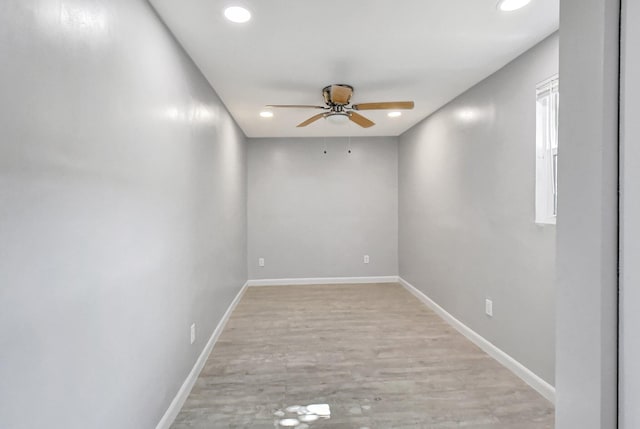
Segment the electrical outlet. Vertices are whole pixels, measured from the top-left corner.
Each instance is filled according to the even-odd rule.
[[[265,266],[265,262],[264,258],[260,258],[259,257],[258,262],[259,267],[263,267]]]
[[[370,260],[369,255],[364,255],[364,256],[363,260],[364,264],[369,264]]]
[[[190,341],[193,345],[196,339],[196,325],[194,322],[191,326],[190,331]]]
[[[492,300],[488,299],[486,299],[485,304],[485,312],[487,316],[492,317],[493,315],[493,305]]]

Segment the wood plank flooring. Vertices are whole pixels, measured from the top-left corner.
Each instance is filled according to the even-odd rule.
[[[553,428],[554,408],[548,401],[466,339],[398,284],[369,284],[365,285],[333,285],[254,287],[248,289],[229,321],[172,428],[255,428],[294,427],[298,429],[321,429],[325,428],[360,429],[495,428],[532,429]],[[329,404],[331,417],[311,413],[306,407],[311,404]]]

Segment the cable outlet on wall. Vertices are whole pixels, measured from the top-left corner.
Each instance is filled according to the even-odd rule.
[[[486,299],[485,304],[485,312],[487,316],[492,317],[493,315],[493,304],[492,300],[488,299]]]
[[[193,323],[190,328],[190,341],[193,345],[196,339],[196,325],[197,324]]]
[[[259,267],[263,267],[265,266],[265,262],[264,258],[260,258],[259,257],[258,262]]]
[[[369,255],[364,255],[363,260],[364,264],[369,264],[370,260]]]

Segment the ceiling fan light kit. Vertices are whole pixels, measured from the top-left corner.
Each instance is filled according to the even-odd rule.
[[[329,122],[336,124],[343,124],[350,121],[364,128],[368,128],[376,124],[364,116],[356,112],[364,110],[414,109],[414,101],[383,102],[351,104],[351,98],[355,89],[351,85],[343,84],[335,84],[326,86],[322,91],[325,106],[307,105],[267,105],[266,108],[296,108],[319,109],[324,110],[325,112],[317,114],[299,124],[297,127],[305,127],[318,120],[323,117]]]
[[[349,122],[349,117],[348,113],[344,112],[345,113],[332,113],[326,114],[325,119],[327,121],[333,124],[338,125],[344,125]]]

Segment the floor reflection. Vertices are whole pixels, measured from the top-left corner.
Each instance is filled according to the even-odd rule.
[[[293,405],[274,412],[274,416],[276,416],[275,423],[275,427],[292,427],[295,429],[308,429],[315,422],[319,420],[328,420],[331,416],[330,406],[327,404],[311,404],[305,406],[297,405]]]

